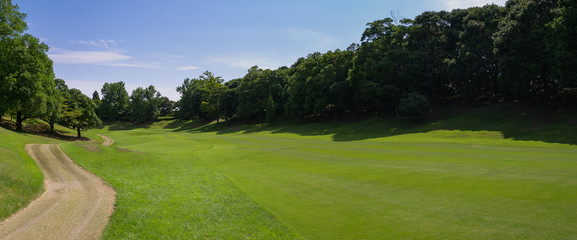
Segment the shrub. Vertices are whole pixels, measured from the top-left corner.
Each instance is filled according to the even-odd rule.
[[[415,120],[423,116],[428,109],[430,105],[427,96],[420,94],[416,92],[411,92],[405,98],[400,99],[398,108],[400,116],[405,117],[415,119]]]

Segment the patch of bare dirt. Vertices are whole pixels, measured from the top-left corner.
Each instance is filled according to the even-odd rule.
[[[116,148],[118,151],[123,152],[128,152],[142,154],[146,154],[142,152],[141,152],[128,149],[122,148]]]
[[[87,151],[92,152],[98,152],[101,150],[95,145],[78,145],[83,148]]]

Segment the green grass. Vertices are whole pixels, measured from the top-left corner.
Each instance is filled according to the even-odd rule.
[[[576,218],[577,202],[574,196],[577,185],[577,150],[566,146],[502,140],[493,132],[436,131],[432,132],[402,135],[381,139],[343,143],[317,137],[303,137],[286,134],[273,134],[265,133],[225,137],[233,144],[219,143],[219,151],[201,151],[196,154],[203,159],[207,159],[258,202],[273,213],[283,222],[308,239],[478,239],[572,238],[577,236],[577,224],[571,220]]]
[[[98,146],[98,151],[94,153],[94,146],[88,148],[83,144],[63,144],[63,148],[69,156],[108,181],[117,191],[117,204],[110,224],[104,234],[103,239],[276,239],[296,239],[296,235],[277,220],[223,175],[191,153],[196,150],[211,147],[210,145],[196,143],[191,146],[174,147],[173,144],[184,144],[186,139],[173,140],[173,136],[151,134],[136,130],[125,134],[136,144],[144,147],[135,149],[141,152]],[[149,147],[152,142],[155,146]]]
[[[95,131],[110,136],[116,141],[112,148],[98,147],[99,152],[90,152],[79,144],[65,144],[64,149],[71,157],[110,182],[118,192],[118,202],[111,223],[105,231],[105,239],[154,239],[160,236],[177,239],[411,239],[577,239],[577,136],[574,123],[577,119],[573,113],[558,114],[543,120],[538,114],[515,108],[497,107],[481,108],[423,124],[410,124],[398,119],[375,118],[353,122],[332,122],[301,124],[287,122],[273,126],[259,125],[239,125],[228,127],[180,121],[163,121],[144,126],[115,126]]]
[[[61,144],[66,152],[76,161],[106,179],[118,192],[116,210],[104,235],[105,239],[432,239],[577,239],[577,114],[502,105],[479,108],[420,124],[413,124],[397,119],[375,118],[358,121],[334,121],[305,124],[290,122],[274,125],[235,125],[228,127],[191,121],[168,120],[142,126],[127,124],[92,130],[82,134],[95,140],[94,145],[85,142]],[[4,219],[27,204],[42,192],[42,174],[34,162],[24,151],[24,145],[30,143],[57,143],[61,141],[33,135],[17,133],[0,128],[0,219]],[[97,133],[108,135],[116,141],[113,147],[96,146],[101,140]],[[73,135],[76,131],[57,127]]]
[[[58,141],[34,135],[18,133],[8,130],[4,128],[0,128],[0,220],[3,220],[20,209],[28,205],[31,201],[42,193],[43,189],[43,175],[33,159],[28,156],[25,151],[25,145],[31,143],[54,143]]]

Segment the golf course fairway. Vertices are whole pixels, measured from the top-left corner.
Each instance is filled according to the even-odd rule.
[[[117,204],[110,223],[103,234],[104,239],[148,239],[160,236],[170,239],[571,239],[577,238],[577,146],[569,144],[546,143],[537,139],[520,141],[505,137],[502,132],[483,130],[444,130],[439,127],[408,127],[380,119],[374,119],[350,124],[321,123],[304,125],[252,126],[196,126],[194,122],[160,121],[148,126],[127,128],[111,127],[90,131],[108,136],[115,141],[111,147],[74,143],[62,144],[62,148],[73,160],[108,181],[117,190]]]

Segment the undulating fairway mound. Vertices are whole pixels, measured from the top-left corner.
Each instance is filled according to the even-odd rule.
[[[9,218],[0,224],[0,239],[98,239],[107,223],[113,209],[115,192],[98,177],[82,169],[63,153],[58,145],[42,145],[32,144],[26,146],[26,150],[36,161],[44,173],[46,191],[39,198],[35,200],[27,207]]]
[[[87,154],[87,150],[75,143],[63,144],[63,149],[82,165],[106,179],[118,192],[118,202],[110,224],[103,235],[105,239],[141,238],[208,239],[565,239],[577,239],[577,149],[575,145],[550,142],[575,143],[574,115],[565,115],[556,120],[539,120],[538,114],[517,109],[510,113],[494,108],[471,111],[438,121],[414,124],[397,119],[376,118],[353,122],[334,122],[299,124],[285,123],[272,126],[252,125],[187,127],[198,124],[191,122],[161,121],[143,128],[133,127],[127,130],[97,130],[114,139],[116,148],[99,147],[99,152]]]

